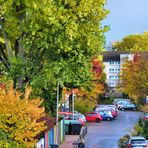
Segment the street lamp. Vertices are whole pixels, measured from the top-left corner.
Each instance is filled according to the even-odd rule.
[[[59,82],[58,80],[57,87],[57,92],[56,105],[56,124],[57,128],[56,135],[57,133],[56,140],[56,144],[58,144],[58,129],[59,131],[58,126],[58,115],[59,117],[58,112],[59,98]]]

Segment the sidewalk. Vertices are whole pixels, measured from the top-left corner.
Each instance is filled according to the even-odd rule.
[[[75,148],[78,146],[74,145],[73,144],[73,143],[77,143],[79,140],[79,143],[81,138],[82,140],[85,136],[87,132],[87,127],[85,126],[81,128],[81,130],[80,135],[65,135],[65,138],[62,144],[59,145],[59,148]]]
[[[74,147],[73,144],[74,143],[78,140],[79,136],[80,135],[65,135],[65,138],[62,144],[59,145],[59,148],[73,148]]]

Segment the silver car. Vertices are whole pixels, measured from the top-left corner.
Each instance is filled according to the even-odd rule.
[[[140,136],[134,136],[136,137],[132,137],[129,139],[128,148],[148,148],[148,144],[146,139],[144,137]]]

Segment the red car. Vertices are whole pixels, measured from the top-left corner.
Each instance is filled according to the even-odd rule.
[[[89,122],[93,121],[98,122],[102,121],[102,115],[101,117],[100,113],[96,112],[89,112],[85,114],[86,120]]]
[[[144,119],[144,121],[148,121],[148,112],[146,112],[147,113],[144,113],[143,121]]]
[[[82,124],[84,127],[85,123],[81,118],[80,118],[76,115],[74,113],[74,116],[72,112],[59,112],[59,116],[60,114],[64,119],[69,120],[74,120],[72,119],[77,120],[79,120]]]

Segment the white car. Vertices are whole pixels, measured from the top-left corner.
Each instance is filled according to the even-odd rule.
[[[148,144],[146,139],[144,137],[140,136],[134,136],[136,137],[132,137],[129,139],[128,148],[148,148]]]

